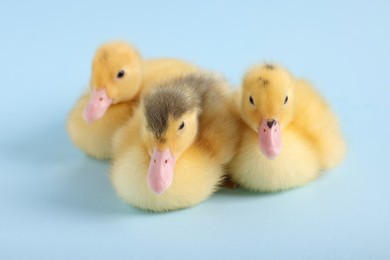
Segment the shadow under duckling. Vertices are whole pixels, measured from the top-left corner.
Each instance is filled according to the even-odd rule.
[[[74,144],[84,152],[93,157],[100,159],[109,159],[112,155],[111,143],[114,132],[128,120],[133,113],[134,108],[138,106],[141,94],[149,90],[152,86],[158,82],[182,75],[198,71],[198,68],[186,62],[174,59],[162,59],[142,60],[138,52],[130,45],[124,42],[111,42],[102,45],[96,52],[93,59],[90,86],[89,91],[81,96],[69,114],[67,125],[69,135]]]
[[[229,107],[232,102],[233,96],[226,82],[212,75],[203,73],[196,73],[165,82],[161,84],[143,97],[141,105],[129,122],[116,133],[113,140],[114,154],[112,166],[110,173],[112,183],[120,197],[130,204],[136,207],[157,212],[174,210],[192,206],[205,200],[217,189],[224,176],[224,164],[228,163],[234,156],[234,148],[238,145],[237,118],[232,115],[232,111]]]
[[[331,111],[327,103],[315,90],[310,84],[303,80],[295,79],[286,69],[269,64],[253,67],[245,76],[236,100],[236,106],[240,112],[245,125],[242,129],[240,144],[236,156],[229,165],[230,173],[232,180],[244,188],[255,191],[269,192],[287,189],[302,185],[314,179],[320,175],[321,170],[325,170],[335,166],[341,162],[346,152],[346,146],[342,136],[337,118]]]

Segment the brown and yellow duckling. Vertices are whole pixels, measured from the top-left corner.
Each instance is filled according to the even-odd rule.
[[[236,145],[238,144],[237,119],[229,108],[232,101],[232,96],[229,88],[225,81],[209,74],[197,73],[175,79],[161,84],[143,97],[140,108],[134,113],[134,118],[118,131],[114,138],[114,154],[111,175],[112,182],[119,196],[133,206],[152,211],[166,211],[189,207],[205,200],[216,190],[224,175],[224,165],[232,159]]]

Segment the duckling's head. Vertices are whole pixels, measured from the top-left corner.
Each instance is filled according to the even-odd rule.
[[[198,116],[200,112],[200,98],[190,91],[184,91],[176,87],[165,87],[156,89],[144,97],[142,103],[145,120],[143,136],[151,157],[148,174],[148,184],[152,191],[160,195],[168,189],[173,179],[175,163],[182,153],[189,148],[196,138],[198,130]]]
[[[112,42],[103,45],[97,50],[92,63],[92,71],[90,85],[92,93],[92,97],[84,110],[84,114],[83,114],[85,121],[90,123],[102,117],[110,106],[110,105],[133,99],[139,92],[141,84],[141,65],[140,56],[134,48],[128,44],[123,42]]]
[[[283,69],[273,65],[268,64],[257,66],[249,70],[245,76],[243,82],[241,105],[241,113],[244,120],[248,126],[258,133],[258,141],[260,149],[265,156],[270,159],[275,159],[280,152],[282,147],[281,132],[282,128],[288,124],[292,118],[292,106],[294,101],[293,92],[293,80],[289,73]]]

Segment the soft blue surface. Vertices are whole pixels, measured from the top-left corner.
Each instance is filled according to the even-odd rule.
[[[390,5],[388,1],[310,1],[293,4],[276,1],[237,1],[233,3],[218,0],[212,3],[186,2],[117,1],[110,4],[93,1],[77,2],[40,1],[8,2],[0,3],[0,51],[1,99],[0,106],[1,124],[0,147],[0,259],[216,259],[280,259],[286,258],[309,259],[390,259],[390,175],[389,166],[390,32]],[[311,80],[329,101],[340,117],[349,145],[349,154],[344,164],[307,186],[286,192],[267,195],[253,194],[242,191],[221,191],[206,202],[190,209],[166,214],[153,214],[142,212],[124,204],[116,196],[107,177],[108,163],[89,159],[71,145],[65,130],[66,115],[88,82],[92,57],[97,46],[111,39],[123,39],[133,42],[145,57],[180,57],[204,67],[223,73],[233,84],[239,84],[241,76],[248,67],[256,62],[269,61],[281,63],[297,75]]]

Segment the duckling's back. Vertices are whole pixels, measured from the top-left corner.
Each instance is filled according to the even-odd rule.
[[[345,156],[346,152],[346,146],[337,117],[331,110],[331,109],[327,102],[321,96],[309,83],[303,80],[296,80],[295,88],[296,96],[296,103],[295,114],[297,115],[293,123],[305,132],[306,135],[311,137],[312,140],[318,148],[322,167],[325,169],[331,168],[340,163]]]
[[[168,80],[173,79],[192,73],[199,71],[199,68],[191,64],[181,60],[164,58],[165,59],[158,59],[144,60],[142,63],[143,78],[142,87],[143,91],[146,92],[150,90],[154,86],[158,83],[164,82]]]

